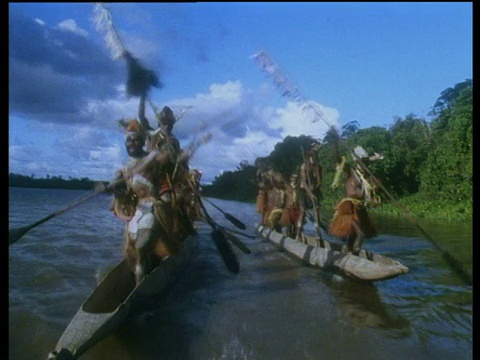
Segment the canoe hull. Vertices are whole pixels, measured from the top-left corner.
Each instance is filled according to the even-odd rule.
[[[274,231],[258,224],[256,227],[258,233],[266,239],[276,244],[309,265],[333,271],[351,279],[364,282],[370,282],[390,279],[398,276],[407,273],[409,269],[399,262],[384,256],[362,250],[358,256],[341,251],[341,247],[324,240],[322,245],[315,237],[303,235],[303,242],[290,238],[283,234]]]
[[[55,348],[48,356],[48,360],[69,360],[76,359],[115,330],[125,320],[128,315],[145,301],[161,294],[165,288],[174,282],[193,252],[197,245],[197,240],[196,236],[190,236],[184,241],[182,250],[178,254],[169,257],[147,275],[138,286],[135,286],[135,278],[124,259],[114,269],[109,272],[89,297],[80,307],[59,339]]]

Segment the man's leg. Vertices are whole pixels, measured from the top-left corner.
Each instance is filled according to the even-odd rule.
[[[357,222],[353,222],[353,226],[355,230],[356,234],[354,238],[353,237],[353,242],[351,250],[354,255],[358,255],[360,251],[363,244],[364,238],[365,236],[358,223]]]

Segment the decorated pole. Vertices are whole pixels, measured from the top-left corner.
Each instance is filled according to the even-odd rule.
[[[321,120],[330,127],[332,126],[326,119],[326,118],[322,111],[304,96],[300,91],[284,74],[280,68],[267,54],[264,50],[262,50],[252,56],[251,57],[262,70],[271,78],[273,82],[280,90],[283,96],[285,96],[291,100],[299,106],[301,110],[311,115],[313,124]]]
[[[128,76],[126,89],[129,96],[137,97],[146,96],[151,87],[156,87],[160,88],[164,86],[154,71],[146,68],[128,51],[124,43],[114,25],[112,16],[109,10],[101,3],[95,3],[93,14],[93,21],[97,30],[103,35],[107,49],[109,49],[112,60],[117,60],[121,58],[125,59],[127,63]]]

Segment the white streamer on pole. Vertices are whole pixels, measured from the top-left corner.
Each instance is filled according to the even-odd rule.
[[[110,51],[111,56],[113,60],[116,60],[124,55],[125,52],[127,51],[124,44],[114,26],[111,14],[109,10],[101,3],[94,3],[93,18],[93,23],[95,24],[96,30],[102,34],[106,44],[106,46]]]
[[[142,75],[149,74],[148,76],[152,79],[150,76],[156,76],[153,72],[142,67],[137,60],[133,58],[125,46],[119,34],[114,25],[112,16],[109,10],[101,3],[94,3],[93,15],[92,20],[98,32],[103,35],[107,49],[108,49],[113,60],[117,60],[120,58],[124,57],[129,67],[129,80],[135,80],[131,77]],[[148,97],[149,104],[157,117],[158,115],[158,109]],[[147,88],[158,80],[153,80],[143,79],[140,81],[151,81],[143,86]],[[136,74],[131,74],[131,65],[135,65]],[[129,91],[129,85],[127,81],[127,94]]]
[[[324,121],[330,128],[331,126],[324,115],[323,111],[302,95],[300,91],[283,73],[278,65],[268,56],[264,50],[262,50],[250,57],[256,61],[256,63],[273,81],[277,88],[281,89],[281,95],[287,97],[299,106],[301,110],[310,114],[312,118],[312,122],[314,123],[320,120]]]

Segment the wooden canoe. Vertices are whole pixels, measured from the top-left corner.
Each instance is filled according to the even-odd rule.
[[[342,249],[342,245],[323,240],[320,242],[317,237],[302,234],[302,241],[298,241],[264,226],[260,225],[256,225],[257,232],[264,238],[278,245],[289,253],[300,259],[304,262],[310,265],[332,271],[348,278],[364,282],[370,282],[390,279],[406,273],[410,269],[399,262],[390,258],[362,249],[358,256],[347,252]]]
[[[197,236],[190,236],[184,240],[182,248],[178,254],[169,257],[149,273],[145,277],[136,287],[134,275],[123,259],[114,269],[109,272],[78,310],[56,344],[55,350],[48,355],[48,360],[71,360],[76,359],[115,330],[137,306],[159,294],[176,279],[179,273],[188,261],[197,244]]]

